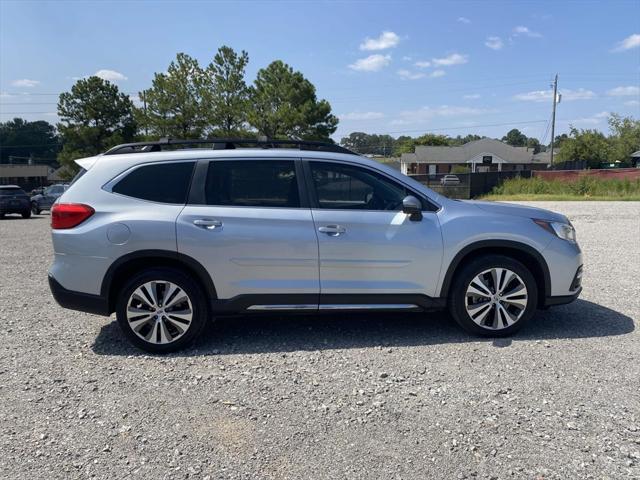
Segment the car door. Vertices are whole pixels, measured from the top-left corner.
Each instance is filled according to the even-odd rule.
[[[318,259],[318,242],[307,198],[300,193],[303,182],[299,160],[266,158],[262,159],[225,159],[200,162],[193,181],[190,201],[179,216],[177,222],[178,251],[199,261],[208,271],[214,283],[218,299],[232,299],[243,294],[256,310],[274,304],[299,308],[317,309],[319,286]]]
[[[442,252],[442,239],[437,216],[425,198],[422,218],[417,220],[402,212],[402,201],[406,195],[420,196],[400,183],[379,171],[360,165],[343,162],[310,161],[304,165],[312,198],[312,213],[319,240],[321,308],[325,298],[335,300],[337,295],[371,294],[360,298],[364,304],[368,300],[381,304],[385,298],[393,300],[391,296],[383,297],[379,295],[419,294],[434,297],[441,266]]]

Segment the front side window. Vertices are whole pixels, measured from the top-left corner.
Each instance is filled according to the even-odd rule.
[[[195,162],[175,162],[173,163],[160,163],[141,166],[132,171],[123,178],[112,188],[112,192],[140,199],[162,203],[179,204],[185,204]]]
[[[351,165],[319,162],[310,162],[312,176],[318,203],[320,208],[331,209],[375,210],[379,211],[386,210],[396,211],[401,210],[404,197],[411,193],[404,187],[388,179],[382,175],[367,169]]]
[[[263,207],[299,208],[300,200],[294,161],[286,160],[221,160],[210,162],[207,175],[205,192],[207,204],[221,206]]]

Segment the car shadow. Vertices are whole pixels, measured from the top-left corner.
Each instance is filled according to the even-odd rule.
[[[500,348],[509,347],[513,342],[577,338],[607,337],[628,334],[635,328],[633,319],[612,309],[584,300],[578,300],[571,304],[539,312],[525,328],[513,337],[497,339],[475,337],[463,331],[443,312],[427,314],[421,313],[337,313],[322,315],[250,316],[219,318],[204,330],[202,337],[191,347],[170,356],[186,356],[273,353],[354,348],[423,346],[467,342],[486,342]],[[144,355],[147,354],[130,345],[114,320],[102,327],[92,347],[94,352],[101,355]]]

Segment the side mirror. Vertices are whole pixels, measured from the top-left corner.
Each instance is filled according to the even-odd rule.
[[[422,220],[422,205],[419,199],[411,195],[404,197],[402,204],[404,205],[402,209],[403,213],[408,214],[411,221],[418,221]]]

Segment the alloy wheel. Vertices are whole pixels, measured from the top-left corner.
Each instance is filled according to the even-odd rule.
[[[160,280],[146,282],[133,291],[128,300],[126,313],[129,326],[136,335],[147,342],[154,344],[168,344],[177,340],[185,334],[191,325],[193,317],[193,310],[191,300],[184,290],[172,282]]]
[[[470,318],[480,327],[490,330],[501,330],[509,327],[518,321],[524,313],[528,304],[528,294],[526,286],[521,277],[511,270],[504,268],[491,268],[484,271],[475,276],[468,286],[465,295],[465,308]]]

